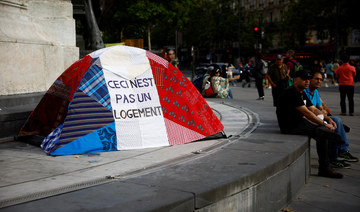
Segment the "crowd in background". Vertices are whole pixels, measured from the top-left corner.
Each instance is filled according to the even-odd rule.
[[[231,86],[251,87],[253,83],[258,91],[258,100],[264,100],[265,97],[263,89],[272,89],[273,97],[276,92],[281,93],[280,89],[291,86],[292,82],[294,66],[298,63],[295,52],[296,51],[290,50],[285,53],[279,54],[274,58],[270,58],[264,57],[260,52],[254,55],[246,58],[241,58],[241,60],[234,64],[230,60],[220,63],[208,63],[206,66],[206,70],[196,74],[194,81],[199,79],[203,80],[202,85],[197,87],[200,92],[206,97],[231,98]],[[324,83],[321,85],[325,87],[334,86],[338,86],[339,82],[336,73],[337,68],[343,64],[342,60],[338,59],[335,60],[331,59],[315,59],[310,62],[304,63],[300,60],[301,65],[307,69],[314,71],[320,71],[324,76]],[[259,70],[262,69],[263,64],[259,61],[266,61],[268,68],[284,64],[288,72],[286,78],[281,86],[276,88],[267,74],[261,74]],[[165,48],[161,56],[164,58],[175,67],[181,70],[179,58],[178,59],[174,48]],[[360,65],[359,58],[355,60],[350,60],[349,64],[355,68],[357,74],[354,79],[355,82],[360,81]],[[204,90],[206,84],[210,84],[215,93],[217,89],[222,91],[218,93],[224,93],[224,89],[227,94],[211,95],[206,96]],[[211,84],[211,79],[215,77],[216,73],[214,71],[220,72],[218,80],[213,80],[213,82],[221,82],[220,85]],[[276,106],[276,99],[274,99],[274,106]],[[210,83],[205,83],[207,79]],[[282,76],[283,79],[286,76]],[[211,76],[210,78],[206,76]]]
[[[251,81],[254,80],[258,95],[257,100],[265,100],[264,88],[271,89],[273,104],[276,108],[276,113],[281,133],[288,134],[306,135],[316,140],[317,151],[319,159],[318,175],[331,178],[343,178],[342,174],[332,168],[350,168],[351,166],[348,162],[356,162],[360,160],[351,154],[348,140],[346,134],[350,128],[342,123],[341,118],[333,115],[330,109],[320,97],[318,90],[322,85],[326,87],[333,86],[339,88],[340,96],[341,116],[347,115],[354,116],[354,83],[359,80],[360,61],[350,60],[349,56],[344,55],[340,60],[315,60],[310,64],[302,64],[298,61],[294,50],[289,50],[284,54],[279,54],[271,61],[260,53],[240,61],[235,65],[228,62],[222,63],[212,63],[196,70],[197,77],[193,81],[194,85],[204,97],[226,98],[233,99],[231,86],[237,86],[237,82],[241,83],[243,87],[251,87]],[[173,49],[168,49],[164,56],[173,66],[179,68],[179,62]],[[347,114],[346,97],[348,101],[348,112]]]

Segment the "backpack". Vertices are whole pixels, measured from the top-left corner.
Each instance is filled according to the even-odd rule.
[[[197,90],[201,93],[203,89],[202,87],[204,78],[205,78],[205,76],[201,76],[199,77],[193,81],[193,84]]]
[[[217,95],[216,91],[214,91],[211,81],[211,77],[210,76],[206,76],[205,78],[204,76],[204,89],[203,87],[204,92],[203,93],[202,92],[203,96],[208,97],[215,97]]]
[[[212,87],[211,82],[209,81],[207,81],[205,87],[205,96],[208,97],[214,97],[216,94]]]
[[[303,67],[299,62],[295,62],[291,60],[288,61],[290,62],[294,65],[292,70],[290,70],[290,75],[293,79],[295,73],[298,71],[303,69]]]
[[[264,77],[268,72],[268,64],[265,60],[261,59],[260,60],[262,64],[262,69],[261,67],[260,72]]]

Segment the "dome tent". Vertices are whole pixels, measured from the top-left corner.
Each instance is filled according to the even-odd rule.
[[[135,149],[182,144],[208,137],[222,131],[223,126],[201,95],[187,78],[177,69],[162,58],[150,52],[138,48],[123,46],[115,46],[96,51],[80,59],[67,69],[52,85],[31,114],[19,133],[19,137],[29,135],[38,135],[46,137],[40,146],[50,155],[66,155],[108,151]]]

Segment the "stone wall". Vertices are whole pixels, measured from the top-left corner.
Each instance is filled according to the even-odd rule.
[[[22,94],[46,91],[61,73],[74,62],[79,59],[79,50],[76,46],[75,20],[73,18],[73,8],[70,0],[0,0],[0,65],[1,69],[0,74],[0,95]]]

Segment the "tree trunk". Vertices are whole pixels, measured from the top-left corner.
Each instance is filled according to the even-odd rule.
[[[87,48],[94,50],[100,49],[105,47],[104,43],[101,36],[101,33],[97,24],[95,15],[93,11],[92,5],[92,1],[90,0],[84,0],[85,10],[85,14],[89,30],[90,31],[86,32],[90,34],[90,40],[88,45]]]
[[[148,47],[149,49],[147,50],[151,51],[152,50],[151,47],[151,28],[150,30],[151,26],[149,23],[147,26],[147,33],[148,43]]]

